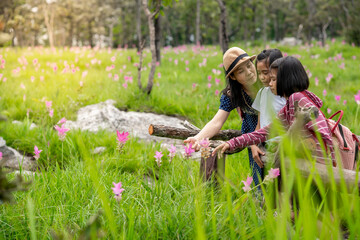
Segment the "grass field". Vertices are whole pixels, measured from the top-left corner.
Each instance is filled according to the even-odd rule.
[[[337,192],[321,186],[317,193],[322,197],[317,201],[311,184],[312,178],[299,180],[297,171],[282,174],[286,191],[281,197],[271,184],[265,187],[265,206],[251,193],[242,192],[242,182],[250,173],[246,151],[228,157],[226,161],[226,179],[220,188],[202,182],[198,175],[200,163],[178,155],[169,163],[168,149],[160,149],[160,144],[147,144],[130,135],[121,152],[117,150],[116,133],[101,131],[97,133],[68,131],[65,140],[61,141],[53,127],[62,117],[75,121],[77,110],[81,107],[110,99],[116,100],[118,108],[133,111],[153,112],[184,117],[201,128],[213,117],[219,106],[219,93],[225,85],[222,69],[222,53],[218,47],[210,46],[200,47],[182,46],[175,48],[162,49],[162,61],[156,70],[154,86],[150,95],[144,95],[137,87],[137,64],[139,57],[134,49],[93,49],[83,48],[61,49],[38,48],[18,49],[0,48],[0,114],[8,119],[0,123],[0,136],[6,140],[7,145],[33,155],[35,145],[42,150],[39,160],[41,168],[35,175],[25,177],[32,182],[27,191],[16,192],[14,204],[0,204],[0,239],[47,239],[55,236],[68,238],[84,236],[93,236],[88,223],[92,217],[99,216],[92,225],[104,238],[123,239],[337,239],[342,236],[345,228],[350,239],[359,239],[360,215],[360,202],[358,191],[351,194]],[[314,42],[312,46],[283,47],[272,44],[288,55],[296,55],[306,67],[310,78],[310,90],[324,100],[323,112],[328,116],[340,109],[346,111],[342,123],[360,136],[360,119],[359,106],[354,97],[360,90],[360,49],[335,40],[322,49]],[[300,210],[292,222],[290,208],[287,200],[292,190],[296,190]],[[240,120],[235,110],[222,129],[241,129]],[[121,182],[124,190],[121,201],[115,201],[112,182]],[[149,72],[150,52],[145,50],[144,70],[141,83],[145,84]],[[158,168],[154,156],[156,151],[163,151],[163,165]],[[97,146],[106,146],[107,150],[98,156],[90,153]],[[256,54],[262,51],[260,47],[246,47],[248,54]],[[51,118],[45,101],[52,101],[53,116]],[[152,179],[156,176],[153,184],[144,179],[144,175]],[[282,207],[271,207],[275,202],[282,202]],[[30,122],[36,123],[38,127],[30,130]],[[13,120],[20,120],[24,124],[11,124]],[[9,179],[14,178],[14,174],[9,174]]]

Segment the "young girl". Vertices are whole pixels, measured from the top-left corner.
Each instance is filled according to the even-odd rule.
[[[277,95],[285,97],[287,100],[285,107],[278,113],[278,117],[286,128],[288,128],[293,124],[295,117],[294,118],[295,102],[297,102],[300,107],[310,107],[314,106],[321,109],[322,101],[314,94],[307,90],[309,86],[309,80],[305,70],[300,61],[293,57],[289,56],[276,61],[272,64],[278,66],[277,73],[277,78],[273,77],[271,78],[270,85],[271,90]],[[331,138],[331,132],[323,115],[319,114],[314,124],[312,120],[304,126],[305,137],[312,138],[316,145],[315,152],[315,156],[318,161],[324,163],[326,157],[324,155],[320,144],[316,137],[315,128],[319,132],[324,143],[330,151],[332,160],[335,160],[334,150]],[[271,124],[252,133],[242,135],[242,136],[234,138],[227,142],[219,146],[213,151],[213,156],[219,150],[223,153],[228,149],[232,150],[236,148],[243,148],[249,145],[256,144],[266,141]],[[275,69],[272,69],[272,74],[275,74]]]
[[[268,49],[263,51],[256,57],[256,66],[258,74],[259,80],[263,83],[264,87],[259,90],[253,103],[252,107],[259,112],[258,117],[258,121],[255,131],[268,125],[272,122],[273,117],[284,107],[286,103],[286,99],[282,97],[276,95],[272,93],[269,86],[270,78],[270,66],[275,60],[283,57],[281,51],[277,49]],[[266,155],[260,149],[257,145],[251,145],[252,156],[259,167],[263,169],[263,163],[260,158],[260,155]]]

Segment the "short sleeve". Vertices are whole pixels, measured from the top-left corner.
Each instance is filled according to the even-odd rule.
[[[231,102],[230,98],[227,96],[223,94],[220,99],[220,104],[219,109],[223,110],[227,112],[230,112],[235,108]]]
[[[260,112],[260,108],[261,94],[263,89],[264,88],[260,89],[257,93],[256,97],[252,105],[252,109],[253,108],[259,112]]]

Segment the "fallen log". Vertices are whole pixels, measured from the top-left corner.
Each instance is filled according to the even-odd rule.
[[[188,137],[195,136],[198,132],[199,134],[199,130],[191,129],[186,129],[173,127],[162,125],[157,125],[151,124],[149,127],[149,134],[152,135],[161,137],[165,137],[179,139],[187,139]],[[218,134],[211,138],[211,140],[229,140],[232,138],[242,135],[240,130],[220,130]]]

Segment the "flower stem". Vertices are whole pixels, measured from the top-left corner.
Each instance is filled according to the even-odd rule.
[[[354,126],[356,126],[357,122],[357,118],[360,106],[360,104],[358,104],[355,116],[355,121]]]
[[[62,144],[62,167],[64,167],[63,162],[63,141]]]

